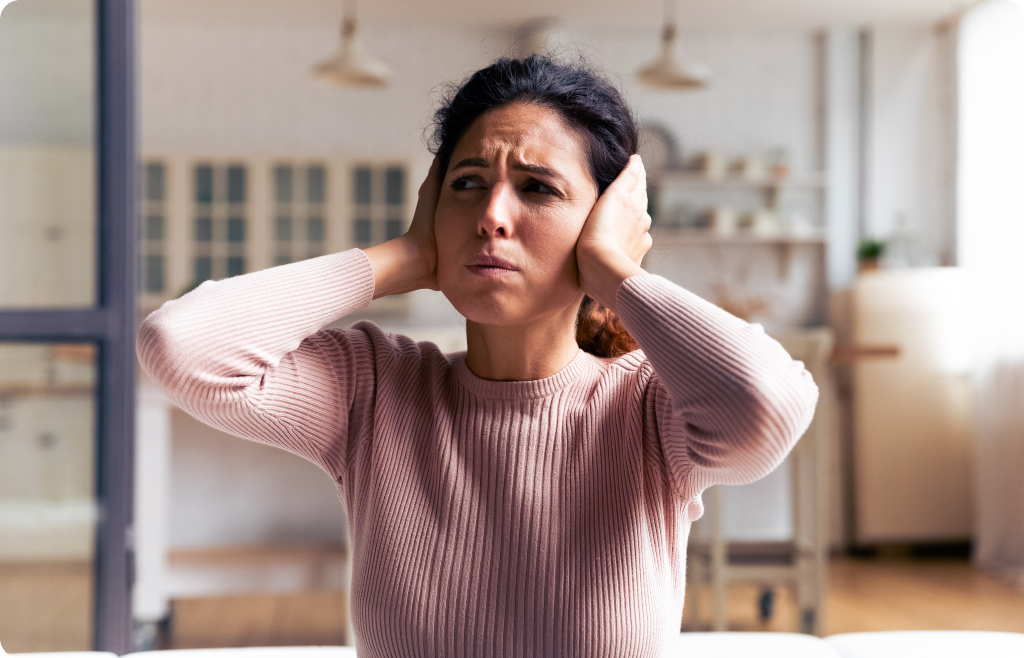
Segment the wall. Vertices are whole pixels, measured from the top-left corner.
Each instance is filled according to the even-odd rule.
[[[94,68],[90,59],[81,54],[93,52],[94,28],[91,18],[92,4],[89,0],[34,0],[4,7],[0,24],[0,89],[5,90],[0,99],[0,144],[55,144],[84,146],[92,144],[94,108],[82,100],[91,98],[94,85]]]
[[[332,478],[316,466],[279,449],[235,438],[207,426],[177,409],[171,413],[172,436],[170,486],[170,528],[169,543],[172,550],[212,546],[239,545],[267,542],[304,542],[323,543],[344,541],[344,517]]]
[[[865,144],[866,165],[864,235],[887,239],[897,227],[898,217],[903,216],[917,246],[913,264],[956,265],[955,234],[955,38],[951,31],[930,26],[876,28],[872,31],[868,47],[867,134]]]
[[[92,53],[94,28],[89,0],[35,0],[5,6],[0,25],[0,225],[0,306],[35,307],[52,305],[89,306],[94,302],[94,239],[95,214],[93,128],[95,114],[93,105],[94,67],[85,53]]]

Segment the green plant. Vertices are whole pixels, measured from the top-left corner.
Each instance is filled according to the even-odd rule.
[[[857,248],[857,260],[862,263],[877,260],[882,256],[885,250],[885,243],[881,241],[873,239],[866,239],[860,241]]]

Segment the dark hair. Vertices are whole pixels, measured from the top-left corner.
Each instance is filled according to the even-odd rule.
[[[631,110],[616,87],[583,61],[572,63],[558,62],[547,56],[535,54],[523,59],[501,58],[489,66],[474,73],[462,83],[449,89],[434,117],[430,148],[440,161],[442,176],[446,173],[453,153],[460,139],[474,122],[489,110],[514,103],[536,104],[558,111],[583,136],[589,168],[600,195],[626,167],[631,155],[638,151],[639,131]],[[588,297],[584,299],[577,317],[577,341],[581,348],[599,356],[617,356],[638,348],[614,313]]]

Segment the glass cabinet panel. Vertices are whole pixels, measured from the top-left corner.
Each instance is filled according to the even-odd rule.
[[[95,347],[91,344],[6,344],[0,344],[0,633],[5,651],[14,652],[89,650],[92,644],[94,551],[97,514],[94,479],[95,429]]]
[[[0,236],[0,308],[90,307],[95,304],[96,284],[95,12],[93,0],[20,0],[7,5],[0,16]]]

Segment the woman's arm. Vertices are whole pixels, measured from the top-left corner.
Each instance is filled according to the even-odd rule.
[[[170,301],[146,319],[138,334],[137,353],[144,370],[185,410],[207,423],[233,434],[283,447],[331,469],[345,464],[345,447],[338,442],[354,429],[349,424],[372,409],[372,397],[356,405],[357,397],[372,395],[374,367],[371,342],[358,332],[320,332],[324,326],[366,306],[373,298],[431,286],[436,255],[429,256],[433,247],[432,222],[438,186],[436,163],[421,190],[412,228],[405,236],[365,251],[353,250],[218,281],[208,281],[178,300]]]
[[[200,420],[232,434],[282,447],[324,465],[333,440],[346,433],[348,414],[357,385],[359,348],[345,332],[317,332],[324,326],[368,304],[373,295],[373,276],[368,259],[361,251],[353,250],[218,281],[208,281],[179,299],[168,302],[144,321],[138,333],[137,352],[142,368],[179,406]]]
[[[600,199],[583,230],[577,250],[581,284],[586,293],[617,313],[654,368],[654,387],[663,387],[669,401],[659,430],[670,474],[683,496],[693,496],[715,483],[739,484],[761,478],[777,466],[810,424],[818,394],[810,374],[757,325],[750,325],[663,278],[646,274],[637,264],[650,247],[650,219],[646,214],[645,174],[636,156]]]
[[[757,325],[748,324],[662,277],[647,274],[626,279],[617,293],[618,313],[631,336],[638,342],[654,369],[651,394],[662,400],[658,407],[658,431],[671,475],[682,496],[693,497],[712,484],[744,484],[762,478],[779,465],[811,422],[819,393],[810,373]]]

